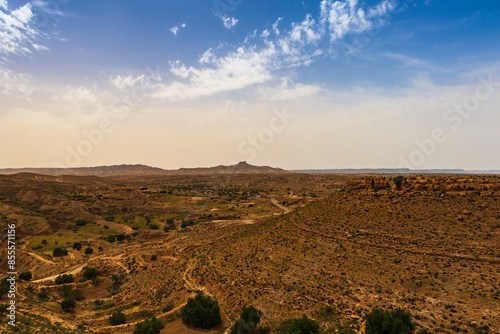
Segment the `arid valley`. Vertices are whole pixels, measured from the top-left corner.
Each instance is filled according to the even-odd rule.
[[[9,223],[16,226],[18,272],[31,272],[32,279],[17,282],[18,333],[132,333],[135,324],[154,316],[165,325],[160,333],[227,333],[246,304],[262,311],[261,325],[278,334],[284,320],[304,316],[316,321],[325,333],[362,333],[366,314],[373,309],[403,309],[410,312],[418,333],[500,333],[500,177],[493,175],[387,175],[301,174],[270,168],[264,171],[244,163],[232,167],[161,174],[147,169],[129,173],[117,171],[107,176],[62,176],[22,173],[0,176],[0,216],[5,236]],[[222,323],[211,329],[200,330],[184,325],[180,309],[197,294],[213,297],[220,304]],[[81,291],[75,307],[69,311],[62,309],[61,302],[72,289]],[[112,326],[108,318],[118,310],[126,316],[126,323]],[[7,242],[4,237],[1,256],[2,273],[7,271]],[[92,280],[84,277],[89,268],[95,268],[98,274]],[[55,282],[64,275],[72,275],[72,282]],[[55,254],[55,248],[66,250],[61,254]]]

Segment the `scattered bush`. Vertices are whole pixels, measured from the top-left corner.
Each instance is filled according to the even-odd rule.
[[[48,243],[46,239],[43,239],[41,242],[42,245],[47,245],[47,243]]]
[[[107,237],[106,240],[111,243],[115,242],[116,241],[116,237],[113,235],[111,235]]]
[[[83,300],[85,298],[81,289],[74,289],[69,293],[69,297],[70,299],[74,299],[78,301]]]
[[[59,247],[58,247],[53,250],[53,256],[55,257],[59,257],[68,255],[68,253],[67,249]]]
[[[156,261],[157,260],[157,256],[156,255],[152,255],[151,257],[151,261]]]
[[[63,284],[72,283],[74,282],[74,278],[72,274],[64,274],[59,276],[55,279],[55,283],[59,285],[59,284]]]
[[[125,239],[125,235],[124,234],[120,234],[116,236],[116,240],[119,241],[123,241]]]
[[[145,321],[137,323],[134,329],[133,334],[158,334],[164,327],[163,323],[155,317],[154,316],[150,319],[146,319]]]
[[[189,226],[193,226],[195,224],[194,221],[190,220],[186,220],[182,222],[181,227],[182,228],[188,227]]]
[[[118,311],[114,313],[109,317],[110,324],[113,326],[121,325],[126,323],[126,318],[124,313],[120,311]]]
[[[247,333],[251,334],[263,332],[263,329],[255,329],[259,323],[262,316],[262,311],[259,310],[252,306],[244,306],[239,319],[234,324],[231,329],[230,334],[238,334]]]
[[[79,242],[74,242],[72,248],[78,250],[78,251],[82,249],[82,244]]]
[[[69,298],[65,298],[61,303],[62,310],[66,312],[71,312],[76,307],[76,303],[75,299]]]
[[[89,268],[84,271],[83,276],[85,279],[90,280],[96,279],[98,274],[98,270],[94,268]]]
[[[286,320],[282,322],[282,323],[276,332],[282,333],[291,334],[320,334],[320,328],[319,324],[312,320],[307,318],[304,314],[302,318]]]
[[[44,290],[40,292],[37,295],[38,299],[43,300],[48,300],[50,295],[49,295],[48,291]]]
[[[187,304],[182,308],[181,313],[184,324],[197,328],[209,329],[216,326],[221,324],[222,320],[220,314],[220,309],[217,301],[208,296],[197,295],[195,298],[189,298]]]
[[[31,280],[33,276],[31,272],[29,271],[25,271],[27,272],[23,272],[19,274],[19,278],[20,280],[29,281]]]
[[[89,247],[85,249],[85,254],[90,255],[91,253],[92,255],[94,251],[93,248]]]
[[[80,219],[76,221],[76,226],[84,226],[88,224],[88,222],[84,220]]]
[[[151,230],[157,230],[159,229],[159,225],[155,224],[150,224],[149,227]]]
[[[383,333],[392,334],[396,334],[404,332],[411,334],[415,332],[415,327],[411,319],[411,314],[399,308],[392,311],[384,311],[376,308],[366,315],[366,325],[365,334],[378,334]]]

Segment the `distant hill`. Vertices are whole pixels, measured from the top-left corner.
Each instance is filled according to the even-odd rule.
[[[30,173],[55,176],[65,175],[78,176],[98,176],[102,177],[125,176],[165,175],[182,175],[205,174],[271,174],[292,173],[283,169],[264,166],[257,166],[251,165],[245,162],[241,162],[237,164],[229,166],[221,166],[206,168],[183,168],[176,170],[169,170],[143,165],[126,165],[106,166],[92,167],[70,168],[31,168],[9,169],[0,169],[0,174],[7,174]]]
[[[237,164],[229,166],[219,166],[207,168],[182,168],[174,172],[176,174],[272,174],[293,173],[279,168],[275,168],[267,166],[257,166],[251,165],[245,162],[241,162]]]
[[[161,168],[157,168],[143,165],[117,165],[115,166],[83,167],[79,168],[31,168],[9,169],[0,169],[0,174],[34,173],[39,174],[57,176],[61,175],[84,176],[101,176],[106,177],[106,176],[129,175],[160,175],[170,172]]]

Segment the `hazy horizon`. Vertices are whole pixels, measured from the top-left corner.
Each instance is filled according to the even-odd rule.
[[[432,169],[500,170],[500,156],[495,153],[500,145],[499,125],[500,85],[500,2],[481,2],[368,0],[264,1],[167,2],[157,0],[145,2],[128,1],[85,2],[54,0],[0,0],[0,168],[81,167],[129,164],[141,164],[167,169],[231,165],[243,160],[253,165],[295,169],[393,168]]]

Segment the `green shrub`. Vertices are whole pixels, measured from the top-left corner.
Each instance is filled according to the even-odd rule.
[[[159,229],[159,225],[155,224],[150,224],[149,227],[151,230],[157,230]]]
[[[415,332],[415,327],[411,319],[411,314],[399,308],[392,311],[385,311],[378,309],[373,310],[365,316],[366,324],[365,334],[398,334],[403,332],[411,334]]]
[[[156,255],[152,255],[151,257],[151,261],[156,261],[157,260],[157,256]]]
[[[71,312],[76,306],[76,304],[75,299],[69,298],[65,298],[61,303],[62,310],[66,312]]]
[[[182,222],[181,227],[182,228],[183,228],[194,225],[195,224],[194,221],[190,220],[186,220]]]
[[[85,298],[81,289],[74,289],[69,293],[69,297],[70,299],[74,299],[78,301],[83,300]]]
[[[97,278],[97,277],[99,273],[97,269],[93,268],[89,268],[84,271],[83,276],[85,279],[90,280]]]
[[[29,271],[25,271],[27,272],[23,272],[19,274],[19,278],[20,280],[29,281],[31,280],[33,276],[31,272]]]
[[[120,311],[118,311],[114,313],[109,317],[110,324],[113,326],[121,325],[126,323],[126,318],[124,313]]]
[[[90,255],[91,253],[92,255],[94,251],[93,248],[89,247],[85,249],[85,254]]]
[[[80,219],[76,221],[76,225],[79,226],[84,226],[88,224],[88,222],[84,220]]]
[[[53,256],[55,257],[59,257],[68,255],[68,253],[67,249],[59,247],[58,247],[53,250]]]
[[[79,242],[74,242],[72,248],[78,250],[78,251],[82,249],[82,244]]]
[[[266,331],[261,328],[257,328],[257,324],[258,325],[262,316],[262,311],[259,310],[252,306],[244,306],[239,319],[237,320],[231,328],[230,334],[240,334],[247,333],[252,334],[259,333],[263,333]]]
[[[74,282],[74,278],[72,274],[64,274],[59,276],[55,279],[55,283],[59,285],[59,284],[63,284],[72,283]]]
[[[302,318],[286,320],[282,322],[282,323],[276,332],[282,333],[291,334],[320,334],[320,328],[319,324],[312,320],[307,318],[304,314]]]
[[[145,321],[137,323],[134,329],[133,334],[158,334],[164,327],[163,323],[155,317],[154,316],[150,319],[146,319]]]
[[[221,324],[222,320],[220,314],[220,309],[217,301],[208,296],[197,295],[195,298],[189,298],[187,304],[182,308],[181,313],[184,324],[197,328],[209,329],[216,326]]]

